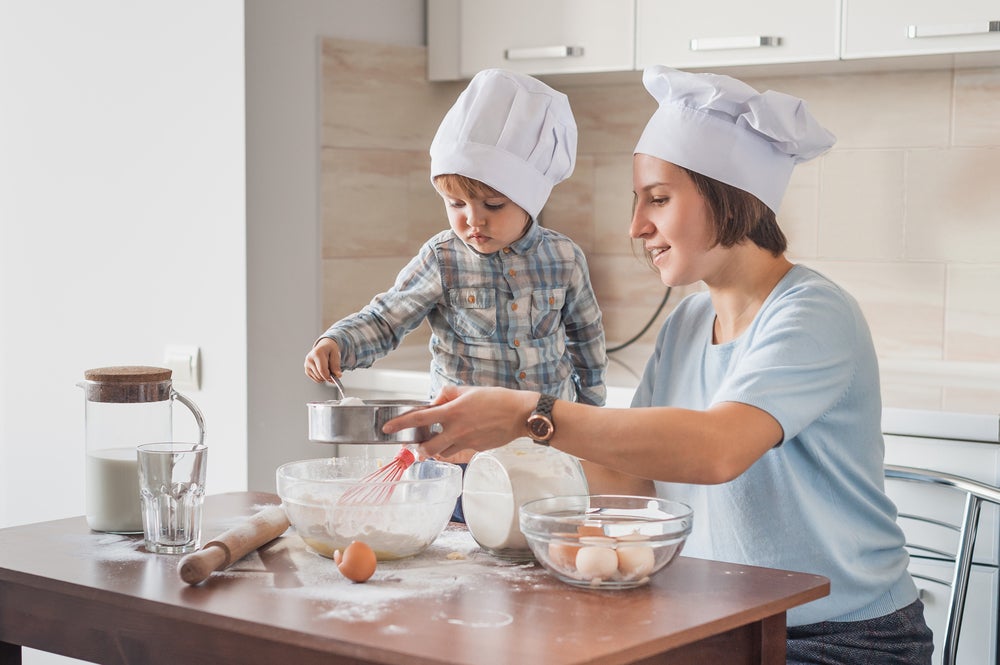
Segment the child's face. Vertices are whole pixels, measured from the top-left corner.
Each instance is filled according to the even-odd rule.
[[[674,164],[641,153],[634,156],[633,171],[635,207],[630,228],[631,237],[641,240],[664,284],[670,286],[682,286],[705,280],[718,269],[725,252],[715,241],[715,232],[709,205],[688,173]]]
[[[470,195],[457,192],[446,192],[438,188],[439,193],[444,201],[450,227],[464,242],[480,253],[487,254],[499,251],[522,237],[530,224],[530,218],[526,211],[501,194],[489,195]]]

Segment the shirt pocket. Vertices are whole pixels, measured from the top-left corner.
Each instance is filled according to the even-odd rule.
[[[532,336],[537,339],[548,337],[556,333],[561,328],[562,314],[562,309],[565,303],[566,289],[541,289],[532,292],[531,316]]]
[[[491,288],[473,288],[450,288],[448,292],[449,305],[449,321],[452,327],[459,336],[469,338],[478,338],[489,337],[496,332],[497,324],[495,291]]]

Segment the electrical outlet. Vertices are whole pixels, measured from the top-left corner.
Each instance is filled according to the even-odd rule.
[[[164,366],[172,370],[172,384],[175,389],[200,390],[200,350],[199,346],[183,345],[167,345],[164,356]]]

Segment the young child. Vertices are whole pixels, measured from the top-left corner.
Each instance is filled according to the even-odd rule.
[[[602,320],[582,250],[568,237],[539,225],[537,218],[553,187],[570,176],[576,162],[577,127],[566,96],[532,77],[492,68],[476,75],[444,118],[430,147],[432,183],[443,199],[450,227],[428,240],[397,277],[394,286],[357,313],[336,322],[318,340],[305,358],[305,373],[316,382],[327,381],[344,370],[368,366],[397,347],[405,336],[427,318],[431,327],[431,395],[446,385],[476,385],[527,389],[586,404],[603,405],[606,394],[604,382],[607,361]]]

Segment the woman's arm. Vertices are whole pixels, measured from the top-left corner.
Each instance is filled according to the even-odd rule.
[[[782,441],[782,429],[774,418],[760,409],[736,402],[720,403],[704,411],[664,407],[613,409],[557,400],[552,413],[557,432],[549,443],[555,448],[626,475],[655,480],[707,484],[726,482],[740,475],[768,450]],[[538,393],[497,388],[449,387],[444,388],[431,408],[410,412],[387,423],[384,430],[389,433],[410,427],[440,424],[443,431],[421,445],[423,455],[450,455],[462,449],[487,450],[527,435],[525,422],[537,403]]]

